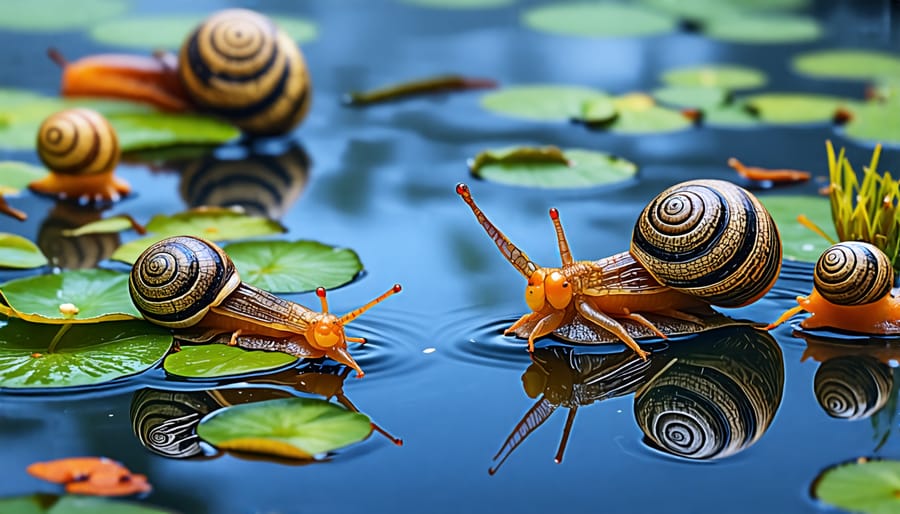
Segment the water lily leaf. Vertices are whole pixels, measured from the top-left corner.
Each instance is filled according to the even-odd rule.
[[[523,15],[524,24],[536,30],[555,34],[588,37],[632,37],[662,34],[675,30],[677,23],[675,19],[661,12],[637,6],[609,3],[566,2],[547,5],[529,9]]]
[[[129,3],[125,0],[88,0],[80,1],[77,9],[73,9],[70,1],[64,0],[41,0],[22,2],[0,2],[0,28],[11,30],[42,32],[51,32],[88,26],[100,19],[111,18],[122,14],[127,10]]]
[[[134,228],[133,220],[127,216],[112,216],[114,217],[105,218],[92,222],[86,224],[74,229],[63,230],[62,235],[68,237],[76,237],[91,234],[119,233]]]
[[[799,93],[766,93],[747,97],[743,100],[755,111],[760,119],[769,123],[782,124],[831,122],[840,108],[854,110],[859,103],[845,98],[826,95]]]
[[[757,126],[761,124],[760,120],[753,110],[744,103],[730,103],[705,109],[703,110],[703,124],[710,126],[736,128],[747,128]]]
[[[852,118],[844,128],[844,133],[848,137],[873,143],[881,143],[895,145],[900,145],[900,102],[895,101],[882,103],[876,102],[868,102],[854,109]]]
[[[898,512],[900,508],[900,461],[892,460],[862,460],[855,462],[841,465],[828,469],[816,480],[814,494],[822,501],[830,505],[849,511],[871,514],[888,514]]]
[[[18,194],[27,187],[30,182],[44,177],[48,172],[45,168],[24,162],[14,161],[0,161],[0,195],[13,195]]]
[[[179,235],[190,235],[216,241],[224,241],[283,233],[286,229],[277,222],[261,216],[250,216],[234,210],[215,208],[204,208],[191,210],[173,215],[156,215],[146,226],[146,230],[153,235],[129,242],[116,249],[110,258],[132,264],[143,250],[155,242],[168,237]]]
[[[173,353],[166,357],[163,365],[166,372],[173,375],[186,378],[217,378],[272,370],[284,367],[297,361],[297,357],[285,353],[269,351],[250,351],[224,344],[205,344],[201,345],[183,345],[180,351]]]
[[[513,4],[516,0],[403,0],[404,3],[427,7],[450,9],[475,9],[500,7]]]
[[[642,93],[626,94],[616,98],[614,102],[619,115],[607,126],[610,131],[626,134],[637,134],[660,133],[682,130],[692,126],[692,121],[678,110],[670,109],[656,105],[652,97]]]
[[[195,114],[178,114],[155,112],[144,114],[114,114],[108,116],[110,122],[116,130],[121,148],[126,151],[164,147],[173,145],[218,144],[240,137],[240,131],[235,126],[211,117]]]
[[[829,247],[831,243],[797,221],[797,215],[804,215],[822,229],[834,240],[838,240],[832,221],[831,207],[829,199],[823,196],[793,195],[760,195],[759,199],[771,214],[778,228],[783,247],[783,254],[785,258],[809,262],[816,262],[823,251]]]
[[[364,268],[356,252],[350,249],[334,247],[317,242],[307,240],[292,242],[283,241],[247,242],[232,243],[226,246],[225,250],[232,259],[243,281],[265,290],[275,292],[295,292],[312,291],[318,287],[335,288],[350,282]]]
[[[900,59],[896,55],[868,50],[839,49],[841,50],[826,50],[806,53],[796,56],[792,62],[793,69],[799,73],[820,78],[856,79],[863,80],[873,80],[884,77],[900,77]]]
[[[679,17],[695,21],[700,21],[718,17],[731,16],[747,12],[790,10],[806,6],[810,2],[807,0],[643,0],[644,4],[664,11]]]
[[[730,90],[749,89],[763,86],[768,81],[765,73],[756,69],[737,65],[717,64],[673,69],[668,71],[662,76],[662,81],[669,86],[719,88]]]
[[[623,181],[633,178],[637,171],[637,166],[630,161],[605,153],[579,149],[566,149],[561,152],[564,161],[545,159],[535,159],[533,149],[513,148],[501,148],[484,151],[474,160],[480,164],[472,163],[471,171],[474,176],[496,182],[514,185],[542,188],[564,188],[589,187]]]
[[[19,388],[38,388],[95,385],[144,371],[158,363],[171,347],[173,338],[169,330],[141,321],[121,321],[106,323],[58,325],[33,323],[13,318],[0,327],[0,387]]]
[[[708,20],[704,27],[703,32],[709,37],[723,41],[748,44],[776,44],[808,42],[818,39],[821,35],[822,29],[814,18],[803,16],[773,15],[752,15],[742,14],[733,16],[719,17]]]
[[[323,400],[304,398],[285,398],[260,402],[237,405],[216,411],[202,419],[197,428],[198,435],[205,441],[221,449],[261,453],[291,458],[306,459],[365,439],[371,432],[371,423],[368,417]]]
[[[109,270],[89,269],[87,270],[67,270],[59,273],[27,277],[12,280],[0,285],[0,296],[13,310],[16,317],[39,323],[95,323],[101,321],[122,320],[142,318],[132,304],[128,288],[128,274]]]
[[[37,246],[26,238],[15,234],[5,233],[0,233],[0,267],[22,269],[26,269],[38,267],[48,264],[48,260]]]
[[[551,121],[565,121],[582,117],[583,107],[586,102],[609,102],[609,96],[604,92],[585,87],[556,85],[530,85],[508,87],[485,95],[481,101],[482,108],[496,113],[509,116],[534,120]]]
[[[34,495],[5,498],[0,499],[0,512],[15,514],[176,514],[172,511],[156,508],[136,503],[96,497],[69,495],[59,496],[44,494],[34,494]]]
[[[601,124],[610,121],[618,115],[618,111],[612,98],[608,97],[597,97],[585,101],[582,105],[579,121],[590,124]]]
[[[712,108],[725,104],[728,100],[729,96],[729,92],[723,88],[717,87],[685,86],[671,86],[658,89],[653,92],[654,98],[663,103],[679,107]]]
[[[90,30],[90,37],[99,42],[117,46],[150,50],[164,49],[174,51],[179,49],[189,33],[206,17],[202,14],[192,15],[149,16],[118,18],[97,24]],[[312,22],[302,18],[275,15],[270,18],[293,39],[299,43],[304,43],[315,39],[317,35],[317,26]]]

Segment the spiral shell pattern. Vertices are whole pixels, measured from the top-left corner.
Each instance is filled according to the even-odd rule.
[[[210,242],[190,236],[178,236],[161,240],[145,250],[135,262],[130,275],[129,288],[133,303],[147,320],[160,325],[175,328],[189,327],[200,321],[213,305],[217,305],[240,285],[241,281],[230,258],[217,246]]]
[[[143,446],[153,452],[166,457],[180,459],[193,457],[206,454],[196,431],[196,427],[205,415],[221,407],[206,391],[188,392],[169,391],[148,388],[136,392],[132,399],[130,414],[133,432]]]
[[[830,417],[852,420],[868,418],[885,406],[890,397],[893,384],[893,377],[890,367],[872,356],[858,355],[851,355],[830,359],[822,363],[814,376],[814,393],[821,407]]]
[[[115,130],[105,118],[95,111],[83,108],[74,108],[57,112],[44,120],[39,129],[37,139],[37,151],[42,162],[53,172],[72,175],[110,172],[114,169],[120,159],[120,150]]]
[[[310,84],[307,66],[298,46],[268,18],[253,11],[242,9],[227,9],[214,14],[199,25],[182,46],[179,57],[179,74],[191,99],[203,110],[227,119],[247,133],[262,135],[287,133],[302,120],[309,108]]]
[[[815,267],[814,280],[815,288],[823,298],[837,305],[864,305],[877,301],[890,293],[894,280],[892,264],[886,255],[874,245],[859,241],[846,241],[831,246],[820,256]]]
[[[780,237],[772,217],[755,196],[736,185],[721,180],[695,180],[678,184],[662,192],[647,205],[635,223],[630,252],[661,284],[701,298],[711,304],[726,307],[737,307],[754,302],[770,290],[779,274],[782,255]]]

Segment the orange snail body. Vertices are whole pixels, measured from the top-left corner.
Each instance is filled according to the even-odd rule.
[[[647,356],[620,321],[626,319],[643,326],[660,337],[666,337],[643,313],[652,313],[697,323],[701,320],[689,310],[710,305],[737,307],[757,301],[773,286],[780,270],[781,246],[776,226],[770,215],[752,194],[729,182],[713,180],[696,180],[679,184],[664,191],[648,204],[635,225],[630,251],[594,261],[573,261],[556,209],[549,211],[556,231],[562,264],[560,268],[540,268],[492,224],[474,202],[466,185],[460,183],[456,189],[503,255],[527,278],[526,301],[532,311],[519,319],[505,333],[528,333],[529,350],[533,351],[534,340],[572,322],[576,315],[588,322],[615,335],[642,357]]]
[[[107,120],[95,111],[83,108],[74,108],[58,112],[45,119],[38,130],[37,141],[37,150],[40,160],[51,170],[48,175],[29,184],[29,188],[36,192],[60,198],[85,202],[99,201],[104,202],[113,201],[130,192],[130,185],[112,174],[121,156],[116,132]]]
[[[130,275],[129,288],[133,303],[147,321],[177,330],[180,338],[188,341],[207,342],[222,334],[230,334],[230,344],[245,348],[284,352],[303,358],[317,358],[325,356],[352,368],[362,377],[363,372],[347,350],[347,341],[365,342],[361,339],[345,336],[344,325],[401,288],[397,285],[364,306],[340,317],[327,312],[324,288],[316,290],[323,304],[323,312],[317,312],[242,282],[230,259],[221,248],[206,240],[188,236],[178,236],[159,241],[145,250],[135,262]]]
[[[891,295],[894,276],[892,265],[887,256],[873,244],[857,241],[845,241],[831,246],[818,259],[814,274],[814,287],[810,295],[797,297],[798,305],[784,313],[767,328],[774,328],[800,312],[807,312],[812,314],[799,323],[803,329],[831,328],[869,334],[900,334],[900,299]]]

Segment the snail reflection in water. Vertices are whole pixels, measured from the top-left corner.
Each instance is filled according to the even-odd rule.
[[[629,251],[595,261],[573,261],[556,209],[549,210],[555,228],[562,264],[561,268],[542,268],[532,261],[490,222],[474,202],[466,185],[460,183],[456,189],[505,258],[527,279],[526,301],[531,310],[505,331],[528,339],[529,352],[534,350],[534,340],[545,335],[564,332],[570,341],[582,343],[596,342],[593,331],[562,330],[577,318],[583,325],[611,332],[643,358],[647,357],[623,322],[633,322],[661,338],[667,335],[645,315],[654,314],[695,324],[698,332],[703,329],[702,316],[713,312],[708,306],[739,307],[756,301],[773,286],[781,266],[781,244],[776,226],[768,212],[752,194],[731,183],[715,180],[696,180],[678,184],[662,192],[647,205],[636,222]]]
[[[227,9],[213,14],[204,21],[185,39],[177,58],[169,54],[160,54],[150,57],[111,54],[94,56],[68,63],[54,49],[49,53],[63,68],[61,92],[65,96],[102,96],[131,99],[150,103],[164,110],[177,111],[195,110],[212,114],[227,120],[250,135],[271,135],[287,133],[305,117],[310,105],[311,89],[308,69],[302,54],[296,43],[267,17],[246,9]]]
[[[781,350],[770,334],[740,325],[706,332],[676,343],[645,361],[629,350],[614,354],[583,354],[570,347],[538,348],[532,355],[532,363],[521,377],[527,396],[539,399],[517,425],[493,459],[498,462],[488,471],[493,474],[519,445],[559,407],[569,408],[569,414],[555,461],[561,461],[577,409],[581,406],[635,392],[634,416],[649,445],[676,456],[692,459],[719,459],[743,451],[760,439],[769,427],[780,404],[784,383],[784,368]]]
[[[101,261],[110,257],[120,244],[120,236],[118,232],[94,233],[71,236],[63,233],[101,219],[103,210],[90,206],[82,206],[58,201],[41,225],[37,237],[37,245],[47,257],[52,265],[65,269],[83,269],[94,268]]]
[[[215,244],[195,237],[179,236],[161,240],[144,251],[135,262],[130,275],[129,286],[132,301],[146,320],[175,330],[177,339],[192,342],[209,342],[223,334],[230,334],[229,344],[251,349],[283,352],[302,358],[328,357],[355,370],[360,378],[364,374],[347,349],[347,341],[362,343],[364,339],[346,336],[344,326],[378,303],[401,290],[399,283],[367,304],[340,317],[328,312],[324,288],[316,289],[324,312],[317,312],[242,282],[230,258]]]

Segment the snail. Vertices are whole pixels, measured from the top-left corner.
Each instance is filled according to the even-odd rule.
[[[51,172],[40,179],[31,182],[28,187],[35,192],[63,199],[76,200],[81,203],[117,201],[121,196],[130,194],[130,186],[124,181],[114,176],[114,170],[121,156],[116,132],[106,118],[95,111],[84,108],[74,108],[57,112],[45,119],[40,126],[37,137],[37,149],[39,157]]]
[[[504,332],[528,338],[528,349],[533,352],[535,339],[558,331],[576,321],[611,332],[644,359],[648,356],[625,327],[624,320],[635,323],[659,337],[667,337],[645,314],[660,315],[701,325],[703,320],[691,311],[711,312],[708,306],[739,307],[756,301],[772,287],[779,274],[782,254],[778,231],[769,213],[751,193],[731,183],[717,180],[695,180],[678,184],[663,191],[646,206],[635,224],[630,250],[595,261],[573,261],[556,208],[549,211],[556,231],[562,266],[558,268],[539,267],[492,224],[474,202],[466,184],[459,184],[456,189],[505,258],[527,279],[526,302],[533,312],[523,316]],[[595,342],[589,337],[580,337],[585,331],[569,331],[574,342]]]
[[[831,246],[818,258],[814,272],[814,286],[810,295],[796,297],[798,305],[786,311],[774,322],[766,328],[771,329],[783,323],[793,316],[804,311],[812,314],[800,322],[801,328],[810,329],[827,327],[859,333],[892,335],[900,333],[900,300],[891,294],[894,278],[892,265],[888,257],[874,245],[859,241],[844,241]]]
[[[102,96],[130,99],[150,103],[161,109],[176,112],[194,110],[219,116],[251,135],[275,135],[289,132],[306,116],[310,103],[310,79],[304,57],[295,42],[266,16],[247,9],[227,9],[212,14],[187,36],[177,57],[163,53],[148,57],[113,54],[93,56],[69,63],[53,49],[49,55],[63,67],[61,92],[65,96]]]
[[[178,338],[190,342],[208,342],[223,334],[231,334],[228,343],[242,348],[284,352],[303,358],[318,358],[326,356],[355,370],[360,378],[364,374],[347,349],[347,341],[363,343],[365,339],[345,336],[344,325],[401,289],[399,284],[365,305],[340,317],[328,312],[325,289],[320,287],[316,292],[321,301],[323,312],[317,312],[242,282],[232,261],[223,250],[211,242],[191,236],[176,236],[159,241],[146,249],[134,263],[129,280],[129,289],[133,303],[147,321],[176,330]]]

